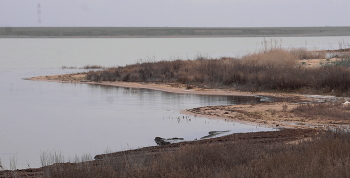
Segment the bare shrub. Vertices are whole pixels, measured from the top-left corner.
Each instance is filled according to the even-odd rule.
[[[48,151],[44,151],[40,156],[40,158],[42,166],[43,167],[57,163],[63,163],[64,161],[64,156],[60,153],[62,152],[52,152],[52,153]]]

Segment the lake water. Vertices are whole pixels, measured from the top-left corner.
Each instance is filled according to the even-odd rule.
[[[65,161],[74,160],[75,155],[91,154],[91,156],[109,151],[117,151],[155,145],[154,138],[158,136],[165,138],[179,137],[188,140],[199,139],[207,135],[209,131],[230,131],[226,133],[266,131],[271,129],[212,119],[182,115],[180,110],[203,106],[261,102],[259,97],[206,96],[175,94],[157,91],[83,84],[59,83],[22,80],[29,77],[80,72],[85,70],[79,69],[62,69],[62,66],[73,67],[82,67],[86,65],[120,66],[142,61],[151,61],[181,59],[193,59],[199,56],[207,57],[238,56],[260,50],[263,38],[96,38],[27,38],[7,39],[0,39],[0,159],[5,168],[10,169],[10,162],[16,163],[16,168],[41,167],[40,156],[43,152],[59,152],[65,157]],[[336,49],[340,41],[350,42],[350,37],[307,37],[289,38],[272,38],[283,42],[282,47],[306,47],[310,49]]]

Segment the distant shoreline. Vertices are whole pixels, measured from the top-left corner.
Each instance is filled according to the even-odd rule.
[[[319,36],[0,36],[0,38],[78,38],[76,39],[83,38],[232,38],[251,37],[263,37],[272,38],[291,37],[321,37]],[[332,37],[331,35],[327,35],[325,36],[321,36],[324,37]],[[350,36],[350,35],[338,35],[341,36]],[[337,35],[332,35],[335,36],[339,36]]]
[[[238,37],[300,37],[323,36],[350,36],[350,27],[252,27],[248,28],[242,27],[233,28],[223,27],[148,27],[0,27],[0,38],[203,38]]]

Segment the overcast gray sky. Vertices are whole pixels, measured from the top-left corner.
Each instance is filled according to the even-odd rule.
[[[311,26],[350,26],[350,0],[0,0],[0,26],[6,27],[29,26],[110,26],[114,27],[118,26],[135,27],[205,27],[268,27]],[[40,5],[40,14],[38,14],[38,2]]]

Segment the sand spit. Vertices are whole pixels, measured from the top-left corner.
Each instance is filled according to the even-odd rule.
[[[148,89],[161,91],[174,93],[187,94],[211,95],[234,96],[254,96],[258,93],[243,92],[239,91],[221,90],[210,89],[194,88],[188,89],[188,85],[174,83],[166,84],[147,83],[125,82],[120,81],[110,82],[105,81],[101,82],[94,82],[85,80],[85,74],[67,74],[63,75],[41,76],[38,77],[28,78],[28,80],[43,81],[59,82],[68,83],[84,83],[88,84],[101,85],[121,87],[129,88]],[[259,95],[263,93],[259,93]]]
[[[174,93],[188,94],[211,95],[242,96],[267,96],[273,99],[274,102],[269,102],[257,104],[234,105],[226,106],[210,106],[190,109],[181,112],[183,113],[219,119],[223,119],[235,121],[253,125],[277,128],[325,128],[331,126],[337,126],[348,124],[347,122],[317,120],[313,119],[313,120],[302,117],[298,117],[291,113],[290,111],[300,103],[321,102],[333,102],[337,99],[331,96],[309,95],[303,95],[279,93],[255,92],[257,93],[245,92],[225,89],[207,89],[191,87],[191,90],[187,85],[174,83],[166,84],[145,83],[125,82],[116,81],[114,82],[94,82],[85,80],[85,74],[66,74],[64,75],[41,76],[37,77],[29,78],[29,80],[42,81],[62,82],[69,83],[81,83],[131,88],[149,89]],[[331,100],[327,100],[328,97]]]

